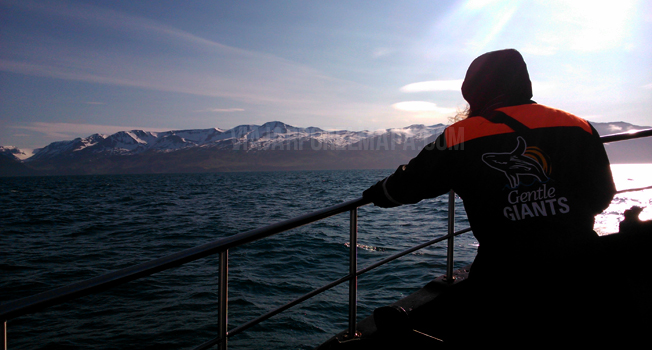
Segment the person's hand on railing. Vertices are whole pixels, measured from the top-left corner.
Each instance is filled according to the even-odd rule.
[[[384,193],[383,185],[385,178],[363,192],[363,199],[367,200],[371,202],[376,206],[384,208],[389,208],[398,206],[397,204],[389,200]]]

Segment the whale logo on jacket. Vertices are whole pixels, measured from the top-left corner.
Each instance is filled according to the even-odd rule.
[[[540,182],[546,182],[549,178],[550,168],[545,155],[538,147],[527,147],[526,141],[518,135],[516,148],[510,152],[498,153],[486,153],[482,155],[483,162],[492,168],[504,173],[508,180],[510,188],[516,188],[521,182],[521,177],[525,176],[534,177]]]

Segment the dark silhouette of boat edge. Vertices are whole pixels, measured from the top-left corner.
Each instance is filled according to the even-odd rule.
[[[358,322],[356,328],[358,334],[352,338],[346,330],[334,336],[319,346],[314,350],[339,350],[354,349],[358,350],[392,348],[428,349],[439,348],[447,348],[445,341],[418,331],[419,325],[414,325],[408,315],[428,304],[432,305],[443,293],[452,287],[466,282],[472,265],[468,265],[460,269],[454,271],[452,280],[443,275],[438,277],[417,291],[394,303],[376,309],[373,314]],[[620,272],[620,276],[605,276],[605,281],[617,283],[623,288],[627,288],[632,296],[636,299],[633,304],[638,306],[637,313],[640,317],[641,329],[648,329],[652,324],[652,282],[650,275],[652,268],[652,259],[648,259],[649,249],[652,245],[652,220],[642,221],[638,217],[643,208],[635,206],[624,212],[624,217],[619,226],[619,232],[601,237],[601,256],[614,261],[615,270]],[[445,315],[436,315],[436,317],[445,317]],[[606,327],[605,332],[610,331]]]

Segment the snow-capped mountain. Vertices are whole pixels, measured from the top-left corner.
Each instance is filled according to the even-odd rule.
[[[26,166],[21,160],[28,156],[24,151],[12,146],[0,146],[0,176],[29,176],[40,175],[39,172]]]
[[[17,161],[26,157],[26,153],[19,149],[13,146],[0,146],[0,156],[3,156],[12,160],[16,160]]]
[[[440,134],[445,126],[441,124],[432,126],[416,125],[398,129],[388,129],[373,131],[326,131],[315,127],[303,128],[291,126],[277,121],[258,125],[241,125],[229,130],[223,130],[218,128],[159,132],[148,132],[140,130],[123,131],[110,135],[95,134],[85,138],[78,138],[71,141],[63,141],[55,142],[37,151],[27,162],[59,158],[68,158],[91,154],[122,155],[134,155],[149,152],[170,152],[197,147],[227,150],[242,150],[246,151],[265,150],[302,150],[310,148],[316,149],[345,150],[362,141],[380,137],[384,139],[387,148],[392,144],[403,145],[407,140],[420,141],[421,147],[425,146],[425,141]],[[379,149],[383,147],[378,140],[375,144],[366,143],[367,149]]]
[[[159,132],[150,132],[139,130],[123,131],[110,135],[94,134],[85,138],[55,142],[41,149],[35,150],[33,156],[22,161],[14,156],[25,159],[25,154],[14,147],[0,147],[0,176],[100,174],[247,171],[353,169],[391,169],[406,163],[427,145],[435,140],[446,127],[442,124],[430,126],[416,125],[400,128],[369,131],[325,130],[315,127],[301,128],[278,122],[269,122],[262,125],[241,125],[228,130],[218,128]],[[652,163],[652,137],[605,145],[607,152],[612,163]],[[622,122],[607,123],[592,123],[600,135],[605,135],[649,128]]]

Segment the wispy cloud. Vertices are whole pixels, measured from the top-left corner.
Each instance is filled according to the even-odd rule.
[[[648,89],[652,89],[652,83],[646,85],[644,85],[643,88]]]
[[[374,49],[374,51],[372,53],[372,57],[375,59],[383,57],[390,55],[395,52],[395,50],[390,48],[382,47],[381,47]]]
[[[457,112],[455,109],[438,107],[435,103],[423,101],[405,101],[393,104],[392,107],[397,110],[411,112],[433,112],[441,114],[449,114]]]
[[[23,74],[61,79],[134,87],[163,91],[225,98],[250,104],[287,108],[300,113],[342,114],[351,95],[363,95],[368,88],[359,84],[331,77],[315,69],[273,55],[228,46],[152,20],[89,5],[78,4],[70,5],[64,2],[46,4],[26,1],[14,3],[25,10],[48,16],[49,20],[63,27],[71,28],[77,24],[91,27],[94,33],[99,32],[116,38],[111,46],[85,45],[77,38],[54,36],[35,30],[12,37],[12,49],[0,53],[0,70]],[[165,51],[167,55],[160,55],[159,51]]]
[[[208,109],[199,110],[195,112],[210,112],[223,113],[238,112],[242,112],[246,110],[242,108],[206,108]]]
[[[419,92],[442,91],[460,91],[463,80],[459,79],[457,80],[447,80],[427,81],[414,83],[406,85],[400,88],[400,91],[410,93]]]
[[[69,3],[65,1],[59,1],[51,3],[27,0],[9,1],[12,5],[32,12],[44,14],[52,18],[67,21],[73,20],[97,27],[103,27],[112,31],[137,35],[133,38],[139,38],[153,39],[152,35],[158,35],[157,39],[166,40],[172,39],[176,41],[201,46],[211,46],[234,51],[243,51],[241,50],[199,37],[185,31],[142,17],[135,16],[109,9],[81,3]]]

